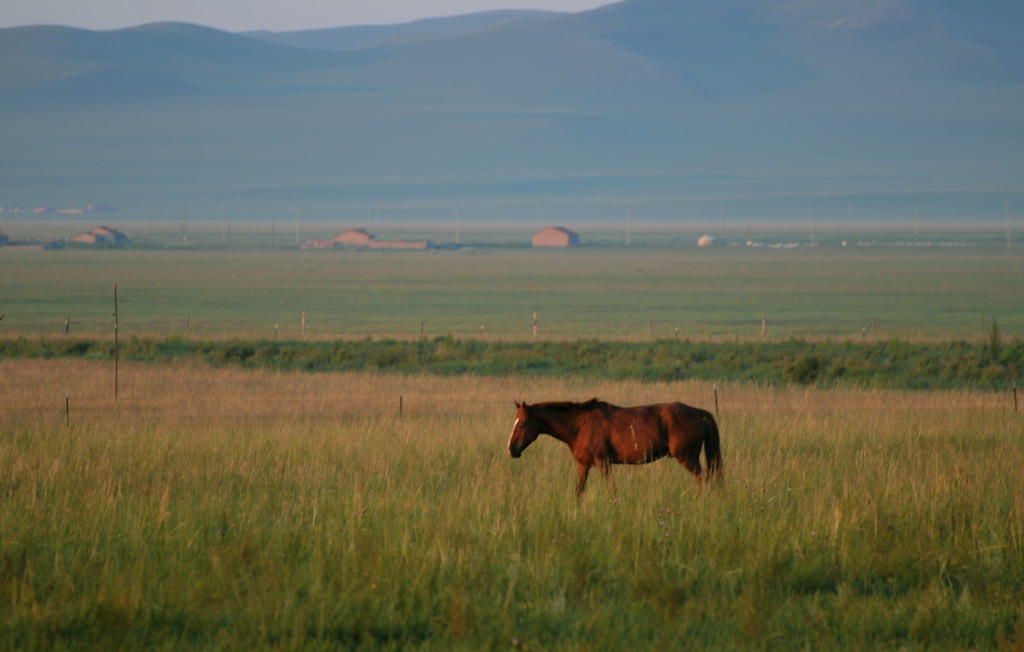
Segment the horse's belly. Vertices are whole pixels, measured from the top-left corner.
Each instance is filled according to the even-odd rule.
[[[644,447],[640,446],[632,447],[628,445],[618,447],[622,450],[616,450],[617,458],[616,463],[623,464],[642,464],[657,460],[668,455],[668,447]]]

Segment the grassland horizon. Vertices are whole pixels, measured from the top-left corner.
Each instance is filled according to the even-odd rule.
[[[90,336],[111,335],[114,283],[119,287],[120,334],[147,336],[188,335],[201,338],[300,339],[380,337],[405,338],[446,336],[511,340],[636,339],[681,338],[691,340],[822,338],[857,340],[976,340],[985,337],[995,319],[1006,337],[1024,336],[1024,248],[1007,251],[992,243],[974,248],[858,248],[826,247],[783,250],[740,247],[702,248],[687,246],[582,247],[574,250],[540,251],[524,247],[426,252],[251,250],[134,250],[0,251],[0,281],[3,297],[0,337],[72,334]]]

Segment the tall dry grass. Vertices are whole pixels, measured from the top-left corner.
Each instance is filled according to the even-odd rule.
[[[693,479],[673,460],[614,470],[610,486],[595,477],[581,503],[572,498],[574,467],[562,445],[544,437],[515,462],[504,454],[514,400],[603,398],[623,405],[678,400],[713,408],[711,387],[695,384],[588,383],[572,379],[456,378],[271,373],[184,366],[127,365],[116,402],[109,364],[62,361],[0,361],[0,640],[10,648],[91,647],[455,648],[611,649],[665,647],[771,649],[990,649],[1024,643],[1024,425],[1003,397],[969,393],[826,392],[721,386],[720,401],[726,481],[698,497]]]

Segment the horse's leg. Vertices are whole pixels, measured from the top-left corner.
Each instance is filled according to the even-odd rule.
[[[611,493],[615,495],[616,489],[615,484],[611,472],[612,468],[611,463],[605,460],[600,463],[599,466],[600,470]]]
[[[700,449],[698,445],[697,447],[691,447],[689,450],[684,448],[681,450],[677,448],[670,450],[670,454],[695,476],[699,492],[703,484],[702,471],[700,460]]]
[[[576,488],[576,493],[577,497],[581,496],[585,488],[590,468],[590,466],[581,462],[578,462],[578,476]]]

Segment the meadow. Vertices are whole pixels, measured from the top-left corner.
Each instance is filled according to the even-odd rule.
[[[543,436],[517,461],[505,454],[515,400],[603,398],[621,405],[676,400],[712,407],[707,384],[377,374],[276,372],[189,364],[127,364],[120,399],[109,399],[109,365],[86,360],[0,360],[0,615],[0,640],[7,649],[103,648],[304,649],[806,649],[1017,650],[1024,644],[1024,421],[992,393],[819,390],[720,385],[725,481],[698,495],[693,478],[672,460],[614,470],[611,484],[596,477],[579,503],[573,497],[574,466],[561,444]]]
[[[186,335],[202,338],[297,339],[454,337],[509,340],[594,338],[622,340],[683,339],[694,340],[820,338],[884,341],[895,338],[940,340],[984,338],[995,319],[1007,337],[1024,332],[1024,247],[1007,251],[1004,243],[978,239],[964,246],[906,247],[840,247],[838,238],[903,240],[905,234],[819,232],[817,248],[778,249],[732,246],[704,249],[695,246],[698,235],[674,231],[633,233],[635,246],[622,246],[620,232],[591,233],[588,245],[571,251],[534,250],[516,242],[528,242],[529,233],[466,233],[463,250],[416,252],[358,251],[297,251],[289,237],[285,248],[244,248],[257,233],[238,231],[233,246],[221,248],[217,234],[193,235],[190,248],[172,248],[167,235],[145,239],[157,249],[34,251],[0,250],[0,335],[62,335],[66,324],[73,335],[112,335],[113,285],[117,283],[121,335]],[[444,238],[450,233],[399,231],[387,236]],[[924,234],[954,244],[966,238],[963,232]],[[783,243],[806,234],[774,233],[763,236]]]
[[[954,247],[842,247],[822,236],[820,248],[696,248],[691,237],[627,248],[610,237],[570,252],[536,251],[510,242],[431,252],[303,251],[260,242],[221,248],[211,233],[205,242],[112,250],[0,251],[0,578],[0,645],[10,649],[639,649],[1024,650],[1024,422],[1004,390],[1019,374],[1024,326],[1024,256],[991,240]],[[505,451],[515,400],[603,399],[624,405],[677,400],[713,409],[716,384],[725,464],[725,482],[698,495],[694,480],[674,460],[614,470],[610,484],[595,476],[581,502],[573,498],[574,466],[561,444],[543,437],[515,461]],[[110,361],[114,282],[118,287],[121,366],[116,400]],[[996,320],[1003,347],[989,346]]]

